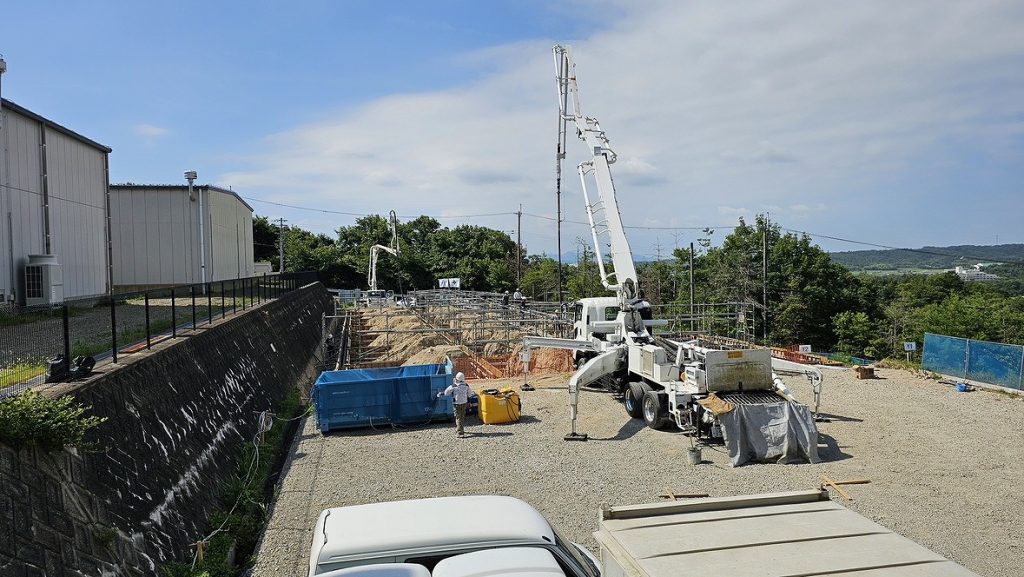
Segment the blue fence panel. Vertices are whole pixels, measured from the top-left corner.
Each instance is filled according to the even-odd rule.
[[[1016,389],[1021,389],[1021,374],[1022,348],[1021,346],[970,340],[967,371],[967,378],[973,380],[989,383]]]
[[[1024,374],[1024,346],[965,339],[925,333],[922,367],[928,370],[952,376],[1020,390],[1022,386],[1022,374]]]
[[[965,339],[925,333],[922,361],[923,368],[935,372],[957,377],[966,378],[967,374],[968,340]]]

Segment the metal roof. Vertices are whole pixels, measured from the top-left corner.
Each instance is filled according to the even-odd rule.
[[[110,184],[111,191],[115,191],[125,189],[149,189],[156,190],[179,189],[187,191],[189,185],[179,184],[146,184],[124,183]],[[254,211],[253,207],[249,204],[233,190],[223,188],[213,185],[205,184],[207,185],[193,185],[194,190],[204,190],[217,192],[230,195],[234,197],[251,211]]]
[[[57,123],[27,109],[3,97],[2,102],[2,109],[11,110],[37,121],[41,123],[45,126],[69,136],[109,154],[112,150],[110,147],[103,145]]]

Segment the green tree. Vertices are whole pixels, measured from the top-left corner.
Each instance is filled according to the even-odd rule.
[[[509,265],[509,253],[514,254],[517,249],[516,244],[506,233],[480,226],[461,225],[453,229],[439,229],[430,236],[431,246],[427,262],[437,278],[459,277],[464,289],[487,291],[496,291],[514,288],[515,272]]]
[[[253,253],[255,261],[269,261],[273,263],[277,266],[279,253],[278,240],[279,236],[277,227],[269,222],[268,218],[263,216],[254,215],[253,224]]]
[[[558,264],[556,260],[546,256],[533,255],[528,258],[527,265],[522,280],[522,289],[525,296],[535,300],[554,301],[558,300]],[[567,268],[563,267],[563,273]]]
[[[834,331],[838,339],[835,349],[838,352],[860,357],[877,358],[882,349],[879,347],[885,342],[880,337],[877,323],[864,312],[845,311],[836,315],[833,319]]]
[[[836,344],[832,320],[837,314],[857,307],[864,295],[858,280],[845,268],[832,262],[828,254],[812,243],[807,235],[782,234],[778,225],[770,225],[765,217],[758,215],[754,225],[748,225],[743,219],[719,247],[710,247],[710,233],[699,242],[705,254],[695,257],[694,274],[698,302],[736,302],[764,306],[765,282],[763,268],[764,248],[766,237],[768,246],[767,292],[768,298],[768,333],[770,341],[781,344],[812,344],[815,348],[827,350]],[[674,252],[679,266],[685,265],[689,257],[688,251],[680,249]],[[763,328],[759,317],[754,332],[760,334]]]
[[[594,253],[587,241],[578,237],[577,242],[580,253],[580,257],[575,266],[568,267],[564,270],[567,283],[567,300],[575,300],[588,297],[607,296],[611,294],[601,283],[598,265],[594,257]]]

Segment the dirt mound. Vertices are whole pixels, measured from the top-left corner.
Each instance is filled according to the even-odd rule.
[[[454,357],[459,356],[470,355],[471,353],[465,346],[461,346],[446,344],[441,344],[427,347],[417,352],[407,359],[403,364],[404,366],[415,365],[440,363],[444,362],[446,356]]]
[[[540,348],[531,350],[529,371],[531,375],[570,372],[575,370],[572,351],[563,349]],[[522,364],[520,357],[522,350],[522,345],[517,345],[510,356],[506,373],[510,377],[522,374]]]

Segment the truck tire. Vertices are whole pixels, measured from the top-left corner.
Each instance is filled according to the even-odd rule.
[[[668,419],[667,410],[659,394],[652,390],[647,390],[642,399],[642,410],[644,420],[648,427],[657,430],[663,429]]]
[[[625,388],[623,399],[624,406],[628,415],[632,418],[642,418],[643,414],[642,400],[645,393],[650,390],[649,386],[642,382],[632,382]]]

